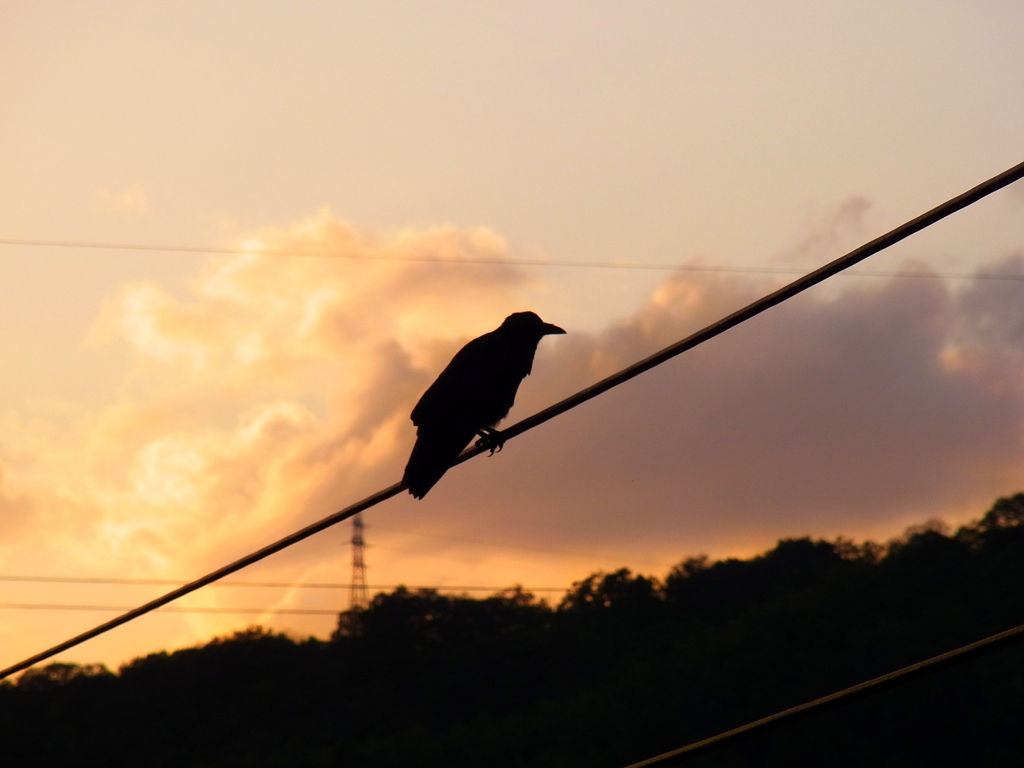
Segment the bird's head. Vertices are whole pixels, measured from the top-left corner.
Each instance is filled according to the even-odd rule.
[[[528,311],[514,313],[506,318],[502,324],[501,328],[520,336],[539,339],[544,335],[565,334],[565,330],[555,325],[544,322],[535,312]]]

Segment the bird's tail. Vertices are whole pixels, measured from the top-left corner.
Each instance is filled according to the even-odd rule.
[[[451,466],[461,452],[475,436],[475,432],[462,430],[439,432],[421,430],[404,471],[403,482],[413,496],[418,499],[423,498]]]

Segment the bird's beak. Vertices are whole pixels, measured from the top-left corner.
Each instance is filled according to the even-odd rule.
[[[566,334],[566,331],[560,327],[549,323],[543,323],[543,335],[551,335]]]

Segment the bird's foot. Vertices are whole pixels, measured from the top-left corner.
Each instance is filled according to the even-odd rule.
[[[476,441],[475,446],[482,449],[490,451],[489,455],[493,455],[504,448],[505,440],[502,432],[491,428],[483,428],[476,433],[481,437]]]

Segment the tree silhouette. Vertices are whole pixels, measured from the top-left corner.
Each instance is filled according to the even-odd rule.
[[[138,658],[113,673],[97,665],[50,664],[0,686],[0,728],[5,766],[374,766],[621,766],[1024,622],[1024,493],[998,500],[980,520],[951,533],[935,521],[912,527],[889,544],[791,539],[750,560],[687,557],[661,579],[624,570],[595,573],[577,582],[556,608],[517,588],[482,600],[403,588],[377,596],[360,616],[358,633],[344,615],[331,641],[298,640],[256,627],[192,648]],[[1024,649],[1013,648],[702,758],[701,766],[1019,765],[1024,759],[1019,713],[1024,710]]]

